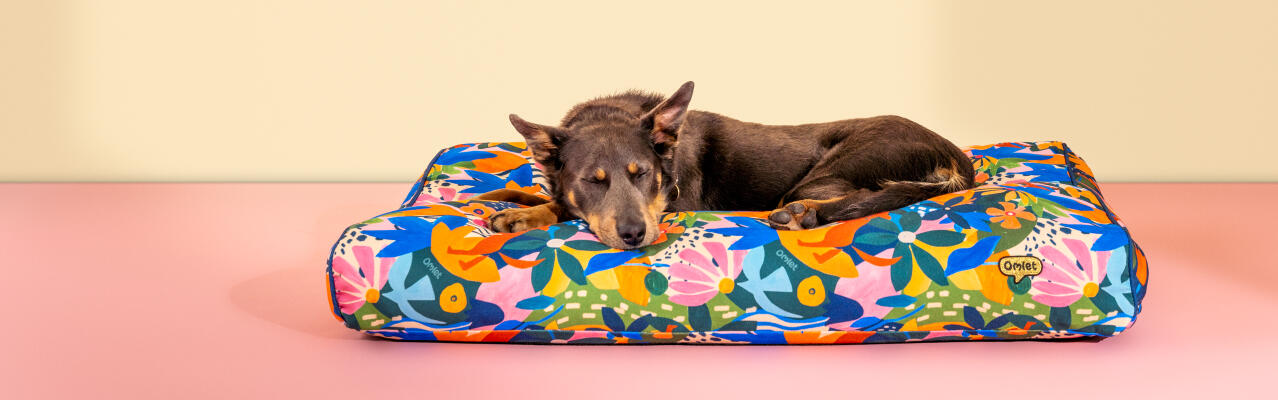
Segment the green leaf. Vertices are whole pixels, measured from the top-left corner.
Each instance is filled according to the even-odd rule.
[[[921,271],[934,282],[941,285],[948,285],[948,281],[942,267],[939,263],[936,258],[926,251],[916,246],[911,246],[911,253],[916,260]]]
[[[1052,328],[1058,330],[1062,330],[1069,329],[1072,320],[1070,307],[1052,307],[1049,316],[1049,322]]]
[[[693,331],[711,331],[711,322],[709,308],[704,304],[699,306],[689,307],[688,310],[689,323]]]
[[[1022,221],[1021,228],[1014,230],[1006,229],[996,224],[991,224],[990,227],[993,234],[1001,237],[999,241],[996,245],[993,252],[998,253],[1012,248],[1029,236],[1035,226],[1034,222]]]
[[[567,241],[565,245],[571,248],[584,251],[602,251],[610,249],[610,247],[600,242],[589,240],[575,240],[571,241]]]
[[[588,284],[581,263],[573,256],[562,250],[556,250],[555,255],[558,265],[565,275],[574,282],[580,285],[584,285]]]
[[[506,250],[514,250],[518,251],[523,250],[532,250],[545,247],[545,240],[535,239],[524,239],[522,240],[517,238],[506,243],[503,247]]]
[[[872,246],[883,246],[897,241],[898,235],[889,233],[875,232],[873,233],[862,234],[854,236],[854,243]]]
[[[538,264],[532,268],[531,280],[532,286],[535,292],[539,292],[543,290],[550,280],[554,267],[554,261],[552,256],[544,259]]]
[[[643,253],[641,257],[651,257],[663,251],[676,242],[685,233],[679,233],[673,234],[668,233],[665,241],[641,248]]]
[[[743,332],[756,331],[758,322],[753,321],[737,320],[726,324],[717,329],[717,331],[724,332]]]
[[[359,329],[364,330],[376,329],[381,327],[387,322],[389,322],[389,318],[383,314],[371,303],[366,303],[358,309],[352,314],[358,322]]]
[[[644,282],[647,289],[654,295],[660,296],[665,293],[668,288],[669,283],[667,278],[662,274],[655,270],[651,270],[645,277]]]
[[[933,246],[944,247],[948,247],[957,245],[965,239],[965,235],[952,231],[931,231],[923,233],[917,235],[917,239],[922,242]]]
[[[908,231],[912,232],[918,230],[921,225],[921,216],[915,212],[906,211],[901,214],[900,221],[901,231]]]
[[[896,254],[901,254],[901,259],[891,266],[891,276],[894,289],[898,291],[903,290],[909,282],[911,278],[913,267],[913,259],[907,246],[903,252],[901,248],[905,245],[898,245]]]
[[[680,216],[680,224],[686,227],[693,227],[698,221],[718,221],[722,219],[712,212],[689,212]]]
[[[574,225],[566,224],[557,225],[557,227],[553,233],[553,238],[562,239],[567,239],[572,236],[578,232],[578,228]]]
[[[538,229],[539,230],[530,230],[516,238],[519,239],[534,239],[542,241],[550,240],[550,236],[547,231]]]
[[[999,159],[996,165],[996,169],[1011,168],[1019,166],[1028,160],[1020,158],[1005,158],[1003,159]]]
[[[698,220],[710,222],[715,221],[719,221],[722,219],[713,213],[707,212],[700,212],[695,214],[696,219]]]
[[[867,224],[868,225],[882,231],[891,232],[895,233],[901,230],[888,218],[879,217],[870,220]]]
[[[1104,313],[1107,313],[1120,310],[1120,309],[1114,297],[1107,292],[1102,290],[1097,293],[1097,296],[1091,298],[1092,303],[1100,310]]]
[[[1012,292],[1017,295],[1026,294],[1031,288],[1034,277],[1030,276],[1024,277],[1019,283],[1015,282],[1015,277],[1011,276],[1007,276],[1006,282]]]

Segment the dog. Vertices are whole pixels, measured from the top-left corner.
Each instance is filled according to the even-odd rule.
[[[881,116],[803,125],[766,125],[741,121],[709,112],[688,109],[695,84],[689,81],[668,97],[636,91],[597,98],[575,105],[557,126],[534,124],[512,114],[508,116],[547,178],[551,200],[510,189],[481,194],[477,199],[511,201],[532,207],[501,210],[487,218],[489,227],[497,232],[515,232],[578,218],[583,219],[604,244],[620,249],[633,249],[653,243],[659,237],[658,220],[664,212],[711,210],[771,211],[765,221],[775,229],[798,230],[871,215],[974,186],[974,171],[969,158],[953,143],[913,121],[897,116]]]

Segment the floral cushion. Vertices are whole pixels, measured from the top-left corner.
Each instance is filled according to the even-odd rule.
[[[398,209],[347,227],[332,250],[327,271],[332,313],[349,328],[389,339],[483,342],[560,343],[846,343],[1107,337],[1119,334],[1134,322],[1146,290],[1147,272],[1145,257],[1103,199],[1088,166],[1061,142],[1022,142],[973,147],[967,150],[977,170],[978,188],[944,195],[897,210],[801,231],[777,231],[760,221],[766,212],[671,212],[660,222],[664,236],[646,248],[622,252],[602,245],[581,220],[515,233],[494,233],[484,224],[486,215],[517,204],[467,200],[474,196],[505,187],[546,197],[544,180],[522,143],[464,144],[440,151]]]

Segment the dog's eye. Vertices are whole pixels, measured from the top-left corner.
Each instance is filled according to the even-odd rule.
[[[605,171],[601,168],[596,168],[593,174],[585,175],[582,178],[582,180],[588,183],[595,184],[606,184],[608,177]]]

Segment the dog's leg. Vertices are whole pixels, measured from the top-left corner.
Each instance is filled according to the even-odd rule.
[[[824,224],[820,215],[820,210],[832,205],[836,205],[842,202],[846,197],[851,195],[824,200],[806,199],[791,202],[782,207],[771,212],[768,217],[768,222],[774,229],[783,230],[794,230],[809,229]]]
[[[525,192],[512,189],[499,189],[475,197],[471,200],[492,201],[498,201],[511,202],[528,206],[536,206],[550,202],[549,200]]]
[[[518,232],[533,228],[549,225],[568,219],[564,209],[556,203],[548,202],[534,207],[505,209],[492,214],[487,220],[489,228],[500,233]]]
[[[945,183],[912,182],[888,182],[883,184],[881,190],[855,189],[841,196],[822,199],[813,199],[809,198],[793,201],[769,214],[768,221],[773,228],[788,230],[808,229],[833,222],[855,219],[882,212],[900,208],[936,196],[950,192]],[[795,191],[799,198],[806,197],[802,191]]]
[[[854,219],[904,207],[921,201],[953,191],[946,182],[927,182],[908,181],[904,182],[887,182],[882,185],[882,190],[874,191],[868,191],[863,195],[841,204],[827,206],[821,209],[820,218],[824,223]]]
[[[828,218],[822,215],[824,209],[839,209],[845,207],[847,203],[854,203],[871,193],[867,190],[856,188],[846,181],[830,176],[807,179],[784,197],[788,199],[799,199],[787,203],[770,213],[767,220],[774,229],[789,230],[808,229],[829,222]]]

